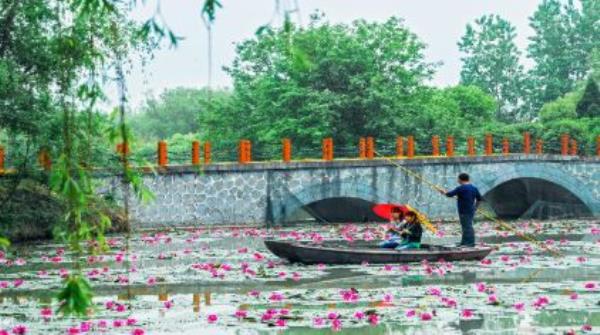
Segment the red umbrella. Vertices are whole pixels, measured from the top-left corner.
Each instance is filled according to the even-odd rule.
[[[395,208],[400,208],[401,212],[405,215],[409,210],[406,206],[401,204],[384,203],[382,204],[376,204],[376,205],[372,207],[372,211],[378,216],[385,219],[390,220],[391,220],[392,216],[391,217],[392,209]]]

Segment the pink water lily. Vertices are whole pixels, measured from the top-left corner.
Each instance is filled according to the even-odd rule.
[[[265,258],[261,253],[257,252],[256,251],[253,255],[254,259],[257,261],[263,260]]]
[[[116,303],[114,301],[110,300],[105,303],[105,307],[107,310],[111,310],[115,307]]]
[[[408,309],[410,310],[407,310],[405,314],[407,318],[408,317],[414,317],[416,315],[416,311],[412,309]]]
[[[520,313],[520,312],[524,311],[525,307],[525,303],[521,302],[516,302],[518,303],[513,304],[513,308],[518,312]]]
[[[428,321],[432,319],[432,314],[431,314],[427,312],[424,312],[420,314],[420,319],[423,321]]]
[[[42,318],[46,321],[50,320],[53,314],[52,309],[48,308],[49,307],[45,307],[41,309],[40,314]]]
[[[131,335],[144,335],[145,333],[145,331],[141,328],[136,328],[132,330]]]
[[[59,275],[61,278],[65,278],[68,277],[69,273],[70,272],[66,269],[64,268],[60,268],[62,269],[59,269]]]
[[[327,316],[328,319],[331,320],[337,319],[341,316],[338,313],[334,312],[329,312]]]
[[[353,316],[354,316],[355,319],[360,320],[364,319],[365,315],[365,313],[361,311],[356,311]]]
[[[340,293],[340,294],[345,302],[348,302],[353,303],[358,301],[359,297],[358,292],[354,289],[352,288],[348,290],[342,290]]]
[[[24,284],[24,280],[19,278],[19,279],[14,280],[13,283],[13,287],[16,288],[17,288],[23,285]]]
[[[375,326],[379,324],[379,316],[377,314],[373,313],[374,314],[370,314],[367,316],[367,320],[371,325]]]
[[[442,297],[441,301],[446,305],[444,306],[451,308],[455,308],[457,307],[457,303],[456,300],[452,299],[453,298]]]
[[[324,238],[319,234],[314,234],[311,238],[312,242],[316,244],[319,244],[323,242],[324,240]]]
[[[272,292],[270,296],[269,295],[269,300],[279,302],[284,300],[285,298],[283,294],[279,292]]]
[[[572,292],[574,293],[571,293],[569,297],[570,297],[571,300],[577,300],[578,298],[578,294],[576,292]]]
[[[247,294],[249,295],[256,298],[260,296],[260,291],[256,290],[252,290]]]
[[[544,307],[550,303],[549,298],[544,296],[539,296],[533,304],[533,306],[537,309],[543,308]]]
[[[470,309],[463,309],[461,313],[461,317],[465,318],[469,318],[473,317],[474,314],[472,310]]]
[[[287,323],[285,319],[280,318],[276,320],[275,325],[278,327],[286,327],[287,325]]]
[[[261,321],[264,322],[269,321],[273,319],[276,313],[271,310],[267,310],[267,311],[263,313],[261,317]]]
[[[236,318],[241,319],[245,318],[249,315],[248,314],[246,310],[237,310],[234,315]]]
[[[207,322],[211,324],[216,323],[218,320],[218,316],[215,314],[208,314],[207,318]]]
[[[316,327],[320,327],[324,325],[325,324],[325,320],[321,317],[317,316],[318,317],[313,318],[313,325]]]
[[[82,332],[89,332],[91,330],[93,323],[89,321],[83,321],[85,322],[81,322],[79,328]]]
[[[341,319],[334,319],[331,324],[332,330],[336,332],[342,330],[342,323]]]
[[[587,290],[596,290],[597,288],[597,284],[594,282],[588,282],[584,284],[584,288]]]
[[[431,287],[427,289],[427,294],[435,296],[441,296],[442,292],[441,289],[440,289],[436,287]]]
[[[12,333],[16,335],[23,335],[27,333],[28,331],[27,327],[24,325],[17,325],[12,328]]]
[[[589,324],[585,324],[581,327],[582,331],[587,332],[593,331],[592,330],[592,326]]]

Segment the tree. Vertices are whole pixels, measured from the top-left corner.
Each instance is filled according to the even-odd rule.
[[[595,0],[580,0],[579,8],[570,0],[564,6],[560,0],[544,0],[530,19],[530,25],[536,33],[530,39],[530,43],[527,50],[528,56],[536,63],[528,75],[531,81],[530,104],[532,109],[537,110],[545,103],[553,100],[573,90],[576,82],[583,80],[587,75],[591,67],[590,61],[593,51],[600,47],[600,26],[597,22],[600,18],[600,3]]]
[[[237,56],[232,66],[226,69],[233,78],[235,86],[233,108],[229,111],[236,114],[236,122],[246,127],[237,129],[239,137],[245,137],[268,143],[278,143],[282,137],[292,137],[296,143],[305,146],[316,146],[324,136],[333,136],[338,144],[355,145],[359,136],[375,135],[389,139],[401,132],[411,130],[413,126],[405,123],[411,113],[419,113],[416,95],[427,78],[432,74],[432,65],[424,61],[424,44],[404,26],[400,19],[392,18],[383,23],[371,23],[361,20],[349,25],[339,24],[333,25],[315,18],[306,29],[300,29],[290,24],[281,29],[265,29],[253,39],[247,40],[237,46]]]
[[[208,89],[203,89],[183,88],[178,88],[165,90],[157,99],[153,97],[147,100],[139,112],[132,118],[131,123],[139,136],[143,139],[165,139],[177,133],[185,134],[202,132],[206,133],[205,125],[201,121],[207,119],[209,94]],[[228,91],[212,91],[211,104],[215,105],[219,105],[223,99],[229,98],[230,94]]]
[[[458,44],[460,51],[466,55],[461,58],[463,65],[461,71],[461,83],[467,85],[475,85],[493,96],[498,102],[496,116],[502,120],[508,121],[517,119],[517,113],[521,100],[523,76],[523,67],[519,62],[520,53],[514,41],[516,36],[515,27],[497,15],[487,15],[475,20],[475,26],[468,24],[465,32]]]
[[[576,112],[578,117],[600,117],[600,92],[597,84],[594,79],[590,78],[587,82],[583,94],[576,107]]]

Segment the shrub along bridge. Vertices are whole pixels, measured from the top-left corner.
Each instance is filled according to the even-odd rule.
[[[533,142],[525,132],[520,153],[509,152],[510,145],[503,139],[501,153],[495,153],[491,136],[485,136],[483,155],[477,155],[474,138],[467,139],[466,156],[456,155],[452,136],[446,139],[445,154],[441,154],[439,137],[432,137],[430,156],[417,156],[413,137],[398,138],[396,142],[396,157],[383,158],[378,156],[373,138],[361,138],[357,149],[358,155],[352,158],[333,158],[333,142],[330,138],[322,140],[322,159],[293,161],[291,140],[283,140],[281,161],[252,161],[252,144],[245,139],[239,142],[237,163],[214,163],[211,159],[211,143],[192,142],[191,164],[168,165],[167,143],[160,141],[157,147],[157,168],[155,173],[144,169],[144,182],[156,196],[156,200],[148,204],[133,203],[132,218],[143,227],[154,227],[166,225],[235,224],[278,224],[307,219],[328,222],[357,222],[375,220],[369,209],[373,203],[386,202],[408,203],[434,218],[455,218],[455,204],[397,168],[394,164],[402,165],[434,183],[448,188],[453,187],[458,173],[468,172],[496,214],[505,218],[557,216],[600,216],[600,139],[594,156],[578,156],[577,143],[566,135],[560,138],[560,154],[544,154],[542,141]],[[119,178],[110,174],[99,172],[97,177],[103,182],[99,192],[115,192],[118,196],[120,187]],[[40,155],[40,161],[45,168],[51,169],[50,159],[47,154]],[[119,145],[116,150],[122,155],[129,154],[127,146]]]

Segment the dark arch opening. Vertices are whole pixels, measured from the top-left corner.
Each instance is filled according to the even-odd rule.
[[[286,221],[293,222],[314,221],[324,223],[351,223],[374,222],[384,222],[385,220],[375,215],[371,209],[375,203],[363,199],[351,197],[334,197],[317,201],[307,204],[288,216]]]
[[[506,219],[539,219],[591,217],[591,211],[577,196],[565,188],[555,183],[543,179],[535,178],[518,178],[503,183],[497,186],[485,194],[484,198],[488,204],[494,211],[498,217]]]

